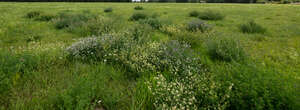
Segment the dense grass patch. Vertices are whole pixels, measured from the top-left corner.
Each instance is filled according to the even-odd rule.
[[[8,106],[9,102],[9,98],[11,94],[11,89],[18,84],[20,80],[22,80],[23,77],[27,77],[30,76],[32,71],[36,69],[37,69],[38,63],[38,58],[30,54],[19,54],[21,55],[11,53],[11,52],[4,50],[0,53],[0,98],[0,104],[4,106]]]
[[[193,20],[189,22],[188,21],[186,29],[189,31],[194,32],[198,31],[205,32],[211,29],[211,25],[208,24],[201,20]]]
[[[142,20],[148,18],[148,16],[144,13],[139,13],[141,12],[137,13],[133,13],[133,15],[128,19],[131,21],[135,21]]]
[[[190,13],[189,11],[189,16],[192,17],[198,17],[199,16],[199,12],[197,11],[191,11]]]
[[[156,29],[160,29],[162,27],[162,23],[159,19],[155,18],[151,18],[147,19],[138,21],[142,24],[147,24],[151,26],[152,28]]]
[[[240,27],[239,27],[241,31],[241,32],[246,33],[265,33],[266,31],[266,29],[260,25],[256,23],[252,20],[252,21],[247,22],[247,23],[240,25]]]
[[[26,15],[27,18],[32,18],[37,17],[42,13],[39,11],[30,11],[32,12],[28,12]]]
[[[104,10],[105,13],[109,13],[113,11],[114,10],[110,7],[105,9]]]
[[[235,38],[230,37],[226,37],[222,38],[218,37],[219,38],[215,38],[207,43],[208,51],[209,55],[214,59],[216,59],[224,61],[243,61],[247,59],[247,56],[245,51],[239,41],[234,39]]]
[[[79,27],[89,20],[89,19],[93,18],[92,15],[88,14],[76,14],[64,12],[59,14],[58,18],[54,19],[53,21],[55,25],[56,28],[59,29],[69,28],[70,29],[77,27]]]
[[[35,20],[42,21],[50,21],[55,18],[56,18],[56,16],[51,14],[46,14],[44,13],[35,18]]]
[[[206,20],[221,20],[225,18],[225,15],[224,15],[219,12],[214,11],[210,10],[205,10],[207,11],[199,12],[198,17],[199,19]]]
[[[133,8],[136,10],[141,10],[145,9],[141,6],[137,6]]]

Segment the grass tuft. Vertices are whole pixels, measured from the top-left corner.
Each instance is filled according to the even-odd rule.
[[[265,33],[266,31],[266,29],[252,20],[253,21],[250,21],[244,24],[240,25],[240,27],[239,27],[241,31],[241,32],[246,33]]]

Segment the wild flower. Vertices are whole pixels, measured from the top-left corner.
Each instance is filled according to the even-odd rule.
[[[96,57],[97,52],[100,50],[101,50],[101,45],[99,45],[98,40],[96,37],[86,37],[88,38],[81,39],[77,42],[73,44],[65,50],[69,53],[69,57],[70,55],[71,57],[85,60],[87,59]]]

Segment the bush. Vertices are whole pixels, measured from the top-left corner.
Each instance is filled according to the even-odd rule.
[[[193,20],[189,22],[188,23],[186,29],[189,31],[194,32],[198,31],[205,32],[211,29],[211,26],[205,23],[204,21],[200,20]]]
[[[56,16],[49,14],[42,14],[36,18],[35,19],[35,20],[42,21],[50,21],[56,17]]]
[[[242,32],[245,33],[265,33],[266,31],[267,30],[260,25],[256,23],[252,20],[253,21],[250,21],[245,24],[240,25],[240,27],[239,27]]]
[[[30,54],[25,54],[27,53],[21,54],[16,54],[9,52],[5,50],[4,51],[2,50],[0,54],[0,98],[0,105],[7,106],[7,103],[8,105],[10,99],[6,98],[11,95],[10,94],[11,92],[10,91],[12,87],[19,83],[19,79],[20,81],[22,77],[28,76],[28,72],[29,73],[37,68],[38,64],[37,59],[36,57]]]
[[[86,60],[96,60],[99,53],[102,49],[102,47],[99,42],[98,39],[99,38],[93,37],[87,37],[89,38],[85,38],[81,39],[77,42],[68,47],[66,50],[68,53],[69,58],[75,59]]]
[[[204,20],[220,20],[224,19],[225,16],[218,12],[212,11],[210,10],[206,10],[208,11],[201,12],[199,13],[198,18]]]
[[[230,65],[223,65],[216,69],[218,76],[219,80],[223,82],[230,82],[234,83],[230,97],[232,97],[228,101],[227,109],[239,110],[248,109],[250,110],[259,109],[286,110],[292,110],[298,108],[294,105],[298,102],[295,100],[297,96],[293,95],[296,93],[295,83],[293,78],[277,71],[272,68],[265,68],[265,66],[251,62],[246,63],[248,64],[241,64],[233,63]]]
[[[216,82],[208,75],[205,67],[201,63],[197,57],[193,55],[193,51],[188,46],[177,41],[171,41],[161,46],[163,48],[159,58],[160,63],[160,67],[165,68],[162,70],[168,71],[167,73],[161,74],[150,78],[150,81],[146,82],[147,87],[151,94],[153,99],[153,107],[160,109],[172,109],[176,108],[183,109],[202,109],[225,108],[228,102],[226,102],[230,95],[231,87],[227,90],[228,89],[221,89],[221,83]],[[209,100],[214,99],[211,101]]]
[[[137,6],[133,8],[136,10],[141,10],[145,9],[141,6]]]
[[[37,11],[30,11],[32,12],[28,12],[26,15],[27,18],[32,18],[40,16],[41,12]]]
[[[104,12],[107,13],[114,11],[113,10],[111,7],[109,8],[104,9]]]
[[[60,13],[58,17],[56,19],[52,20],[54,24],[57,29],[66,29],[71,32],[73,31],[77,31],[79,29],[86,23],[90,20],[96,18],[95,15],[94,15],[87,13],[85,14],[81,13],[77,14],[71,13]]]
[[[151,26],[152,28],[157,29],[161,28],[161,25],[162,27],[161,21],[155,18],[148,18],[150,19],[140,20],[141,25],[142,24],[147,24]]]
[[[130,18],[129,20],[132,21],[136,21],[148,18],[148,16],[146,14],[142,13],[134,13]]]
[[[190,17],[198,17],[199,16],[199,12],[197,11],[191,11],[189,14]]]
[[[96,36],[105,34],[114,33],[120,25],[118,21],[115,19],[110,18],[101,16],[98,17],[94,18],[93,18],[89,20],[80,27],[77,27],[76,31],[80,33],[80,35],[85,36],[87,36],[96,35]]]
[[[208,42],[207,47],[208,45],[208,52],[211,57],[211,58],[220,60],[225,61],[237,61],[237,62],[246,60],[246,54],[243,48],[239,42],[240,41],[235,40],[232,38],[220,38],[218,37]]]

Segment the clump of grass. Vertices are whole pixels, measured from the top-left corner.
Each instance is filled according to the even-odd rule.
[[[265,33],[266,31],[266,29],[260,25],[256,23],[252,20],[244,24],[240,25],[240,27],[239,27],[241,31],[241,32],[246,33]]]
[[[103,10],[105,11],[103,12],[108,13],[113,11],[114,10],[110,7]]]
[[[136,10],[141,10],[145,9],[141,6],[137,6],[133,8]]]
[[[156,18],[148,18],[150,19],[140,20],[141,25],[142,24],[146,24],[150,25],[153,29],[158,29],[162,27],[162,24],[160,20]]]
[[[200,12],[198,16],[199,19],[206,20],[220,20],[224,19],[225,16],[222,14],[218,12],[210,10],[208,10],[206,11]]]
[[[20,54],[16,54],[12,52],[10,52],[6,50],[2,50],[0,54],[0,99],[1,99],[0,102],[1,106],[7,105],[9,101],[9,99],[10,98],[6,97],[11,95],[11,91],[10,91],[13,86],[18,84],[23,77],[27,77],[30,76],[30,73],[37,68],[38,64],[38,58],[30,54],[26,53]]]
[[[27,18],[32,18],[40,16],[41,12],[39,11],[30,11],[32,12],[28,12],[26,15]]]
[[[58,17],[52,21],[54,22],[56,28],[59,29],[70,28],[75,27],[79,27],[90,19],[94,18],[94,16],[90,14],[83,14],[79,13],[81,14],[65,13],[60,13]]]
[[[199,12],[197,11],[191,11],[189,14],[190,17],[198,17],[199,16]]]
[[[242,46],[239,42],[239,41],[234,39],[230,37],[218,38],[220,37],[213,39],[207,43],[208,51],[209,54],[211,58],[223,61],[232,62],[230,61],[235,61],[240,62],[245,61],[247,57],[245,52]]]
[[[42,21],[50,21],[56,17],[56,16],[49,14],[41,14],[41,15],[35,18],[35,20]]]
[[[201,20],[196,19],[194,20],[193,20],[189,22],[188,23],[186,29],[189,31],[194,32],[198,31],[205,32],[211,29],[211,26],[210,25],[205,23],[205,22]]]
[[[118,28],[116,27],[120,27],[120,23],[115,19],[117,18],[112,18],[100,16],[97,17],[89,20],[80,27],[80,29],[78,26],[77,32],[78,32],[83,36],[100,35],[112,33],[116,32]]]
[[[128,19],[131,21],[136,21],[148,18],[148,16],[146,14],[142,13],[135,13]]]

